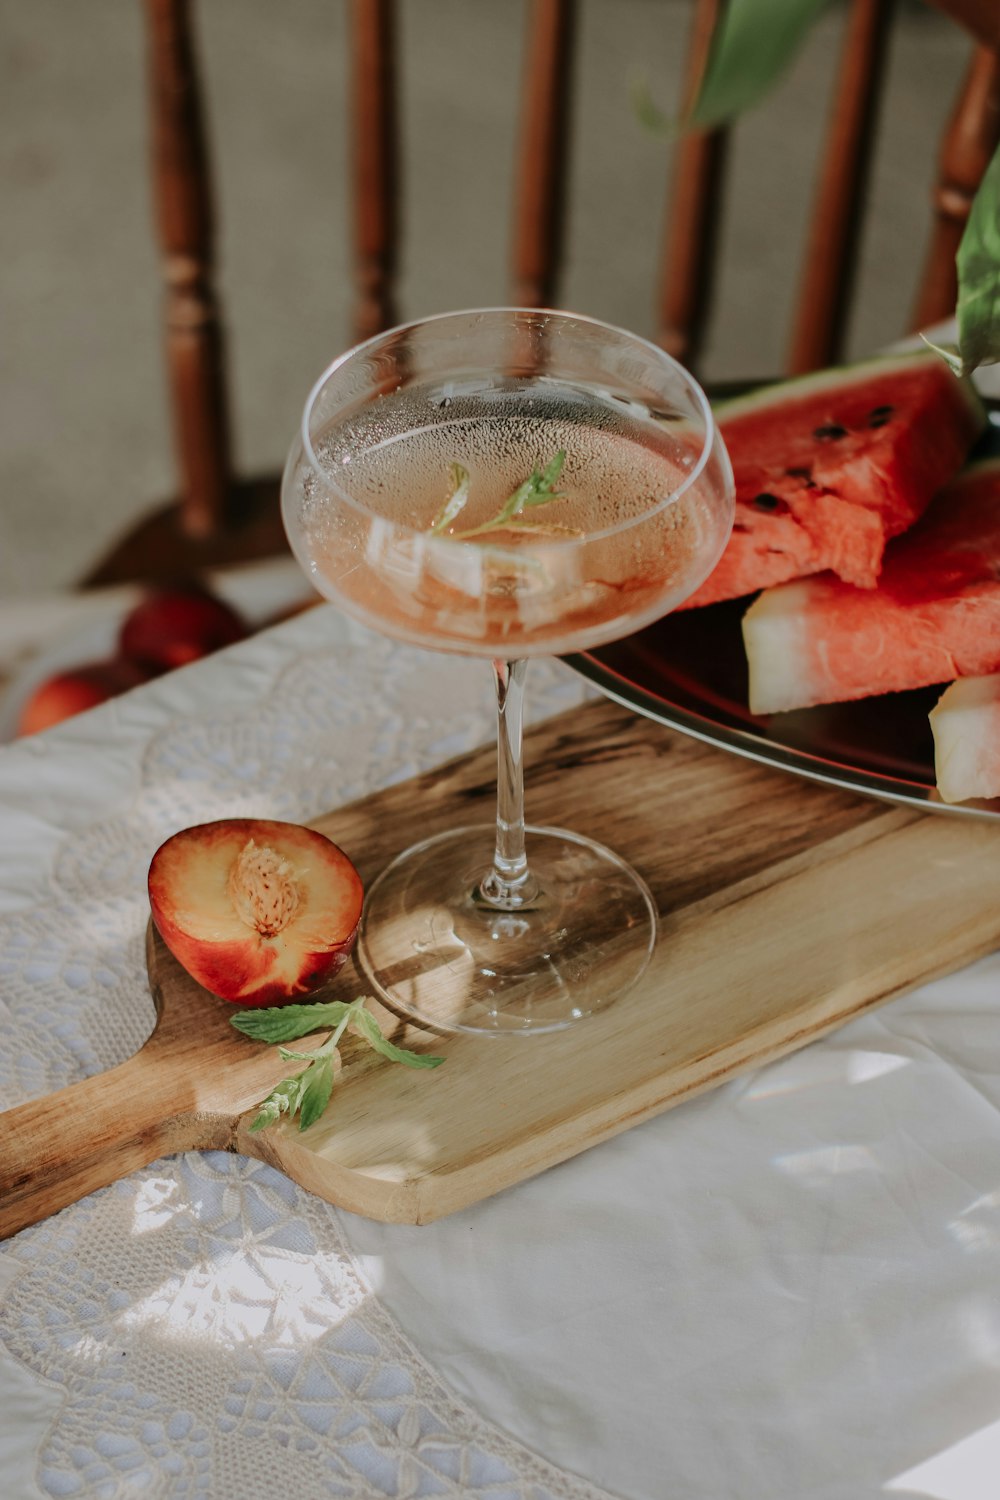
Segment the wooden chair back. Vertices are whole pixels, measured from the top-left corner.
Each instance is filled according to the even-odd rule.
[[[144,0],[148,26],[155,191],[166,289],[166,343],[181,501],[142,526],[87,579],[91,584],[256,556],[283,547],[276,503],[277,482],[249,483],[234,476],[229,430],[223,339],[213,276],[212,195],[189,0]],[[824,147],[787,365],[788,373],[804,372],[836,361],[841,351],[887,54],[892,0],[849,0],[833,109]],[[565,210],[576,0],[529,0],[513,225],[511,302],[533,306],[557,304]],[[394,0],[349,0],[355,290],[354,334],[363,339],[397,321],[398,152],[396,15]],[[996,0],[935,0],[967,24],[978,41],[941,147],[929,252],[914,308],[914,328],[950,315],[955,305],[954,257],[975,191],[1000,136],[1000,24]],[[728,129],[690,132],[677,144],[658,298],[658,339],[668,351],[696,369],[706,326],[716,262]],[[690,98],[700,78],[721,0],[693,0],[686,88]]]

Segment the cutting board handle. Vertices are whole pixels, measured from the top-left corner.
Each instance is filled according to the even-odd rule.
[[[156,1013],[155,1026],[139,1053],[107,1071],[70,1085],[53,1094],[0,1113],[0,1240],[165,1155],[191,1150],[235,1149],[239,1122],[289,1071],[277,1048],[265,1046],[235,1032],[230,1024],[234,1009],[188,979],[150,924],[147,934],[147,961]]]
[[[177,1079],[148,1047],[108,1072],[79,1081],[51,1095],[25,1103],[0,1115],[0,1238],[7,1237],[166,1153],[212,1145],[210,1124],[214,1123],[222,1137],[220,1144],[228,1144],[229,1130],[224,1120],[209,1121],[176,1110]]]

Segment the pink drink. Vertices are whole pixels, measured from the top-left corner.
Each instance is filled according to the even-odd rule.
[[[294,454],[290,475],[295,502],[286,511],[292,543],[319,591],[380,631],[439,649],[506,658],[579,649],[623,635],[660,616],[689,594],[714,566],[726,532],[720,521],[717,477],[702,462],[702,438],[675,412],[659,411],[585,386],[547,378],[519,382],[486,378],[414,385],[380,398],[332,425],[314,440],[322,475]],[[463,540],[431,534],[431,527],[454,486],[453,465],[468,473],[468,500],[449,530],[474,530],[498,515],[508,497],[536,469],[542,469],[561,451],[566,457],[555,488],[564,496],[517,516],[515,526]]]

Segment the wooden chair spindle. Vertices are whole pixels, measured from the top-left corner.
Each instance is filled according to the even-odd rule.
[[[360,341],[371,337],[397,322],[394,287],[397,258],[398,218],[398,146],[396,84],[395,0],[351,0],[354,225],[357,297],[354,321],[355,340]]]
[[[232,472],[221,327],[213,281],[213,229],[210,177],[189,0],[144,0],[148,37],[155,198],[166,285],[166,346],[182,488],[179,504],[172,500],[128,532],[83,579],[90,586],[140,578],[166,578],[285,551],[276,474],[238,479]],[[835,111],[827,137],[791,351],[791,370],[798,373],[831,363],[840,353],[886,51],[892,0],[852,0],[835,89]],[[513,300],[528,307],[555,302],[567,182],[576,0],[531,0],[526,30],[513,252]],[[354,334],[362,340],[397,322],[394,293],[399,223],[395,0],[350,0],[354,249],[357,283]],[[965,28],[979,45],[943,147],[935,196],[937,223],[915,319],[921,326],[953,311],[954,255],[976,189],[1000,134],[1000,0],[929,0]],[[717,129],[687,133],[675,148],[673,196],[668,209],[657,312],[660,344],[687,363],[697,360],[706,330],[728,131]],[[686,83],[687,102],[698,88],[723,0],[694,0]],[[541,332],[529,328],[519,370],[535,367]]]
[[[722,194],[728,136],[726,128],[688,131],[680,140],[673,161],[673,184],[667,212],[666,242],[658,306],[658,341],[669,354],[689,365],[696,364],[704,340],[716,259],[716,237]],[[685,108],[689,108],[696,95],[707,61],[712,35],[721,7],[721,0],[696,0],[686,72]]]
[[[210,181],[189,0],[146,0],[151,94],[154,184],[166,285],[166,348],[182,488],[180,519],[182,530],[195,538],[218,533],[224,522],[231,475],[228,414],[224,377],[222,335],[213,281],[213,231]]]
[[[954,315],[957,293],[955,258],[977,188],[1000,140],[1000,50],[979,45],[973,56],[942,144],[937,181],[932,194],[935,216],[930,246],[913,314],[914,331]]]
[[[805,268],[791,342],[789,373],[803,373],[834,363],[841,355],[846,329],[846,316],[853,283],[865,193],[869,176],[880,91],[884,73],[892,0],[853,0],[845,31],[836,85],[834,112],[829,129],[806,252]]]
[[[514,271],[513,302],[518,306],[536,307],[552,305],[555,297],[564,222],[568,160],[568,126],[571,98],[573,53],[575,30],[575,0],[534,0],[526,33],[526,51],[514,225]]]

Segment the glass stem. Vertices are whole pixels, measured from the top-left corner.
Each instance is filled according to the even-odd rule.
[[[493,868],[480,884],[479,893],[486,904],[500,910],[513,911],[528,905],[537,896],[537,885],[529,871],[525,848],[522,736],[524,682],[528,661],[521,659],[513,661],[495,660],[493,664],[498,708],[498,784],[496,841]]]

